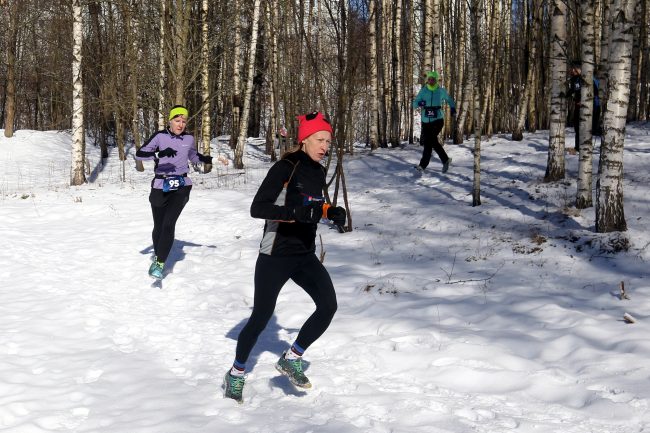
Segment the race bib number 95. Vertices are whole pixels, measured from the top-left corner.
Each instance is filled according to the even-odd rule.
[[[185,186],[184,176],[171,176],[163,179],[163,192],[167,192],[174,191],[178,190],[180,187]]]

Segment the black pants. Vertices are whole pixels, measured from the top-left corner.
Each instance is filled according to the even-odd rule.
[[[316,309],[303,325],[296,339],[296,343],[305,350],[326,331],[337,309],[337,302],[333,284],[327,271],[314,254],[278,257],[261,254],[257,258],[254,281],[255,285],[253,310],[251,316],[239,335],[236,350],[236,362],[245,364],[259,336],[266,326],[273,314],[280,291],[287,281],[291,279],[311,297],[315,304]]]
[[[151,204],[154,224],[152,235],[153,246],[156,257],[159,262],[165,262],[173,245],[175,233],[175,225],[183,209],[189,200],[190,192],[192,187],[190,186],[184,186],[175,191],[165,192],[159,189],[151,189],[149,200]]]
[[[602,129],[600,125],[601,107],[599,106],[594,106],[592,121],[592,135],[597,136],[601,136],[602,134]]]
[[[575,133],[575,140],[574,147],[576,151],[579,151],[580,143],[580,108],[579,104],[574,106],[573,121],[573,125]]]
[[[434,149],[443,164],[447,162],[449,158],[439,141],[438,136],[444,125],[444,119],[440,119],[433,122],[427,123],[421,123],[421,136],[420,140],[424,147],[422,157],[419,164],[423,169],[427,167],[430,161],[432,153]]]
[[[575,146],[576,151],[579,151],[580,143],[580,106],[576,105],[574,108],[573,123],[575,134]],[[602,131],[600,125],[600,120],[601,110],[600,106],[594,106],[593,110],[592,121],[592,135],[597,136],[602,136]]]

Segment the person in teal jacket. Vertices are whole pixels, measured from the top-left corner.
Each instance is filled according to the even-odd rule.
[[[424,171],[429,163],[434,149],[443,164],[443,173],[447,172],[452,159],[447,154],[438,139],[438,136],[444,125],[444,116],[443,103],[446,102],[450,107],[452,116],[455,116],[455,103],[445,89],[438,85],[439,75],[437,71],[431,71],[426,73],[426,82],[413,101],[412,106],[421,110],[421,127],[420,142],[424,147],[422,156],[419,164],[415,168],[420,172]]]

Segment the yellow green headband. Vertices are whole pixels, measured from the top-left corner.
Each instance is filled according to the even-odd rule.
[[[184,115],[186,118],[189,117],[189,113],[187,109],[184,107],[178,106],[180,107],[175,107],[170,110],[169,115],[169,120],[171,120],[177,116],[180,115]]]

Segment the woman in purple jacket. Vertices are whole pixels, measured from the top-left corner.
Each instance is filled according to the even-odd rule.
[[[155,176],[152,181],[149,199],[151,205],[154,223],[152,234],[153,246],[155,255],[149,270],[149,275],[156,279],[162,279],[165,264],[174,241],[176,223],[184,207],[189,200],[192,183],[188,175],[188,162],[212,164],[212,156],[199,154],[195,147],[194,137],[185,130],[188,120],[188,110],[184,106],[176,105],[169,111],[169,123],[166,129],[156,132],[147,141],[136,153],[136,159],[143,160],[155,160]]]

